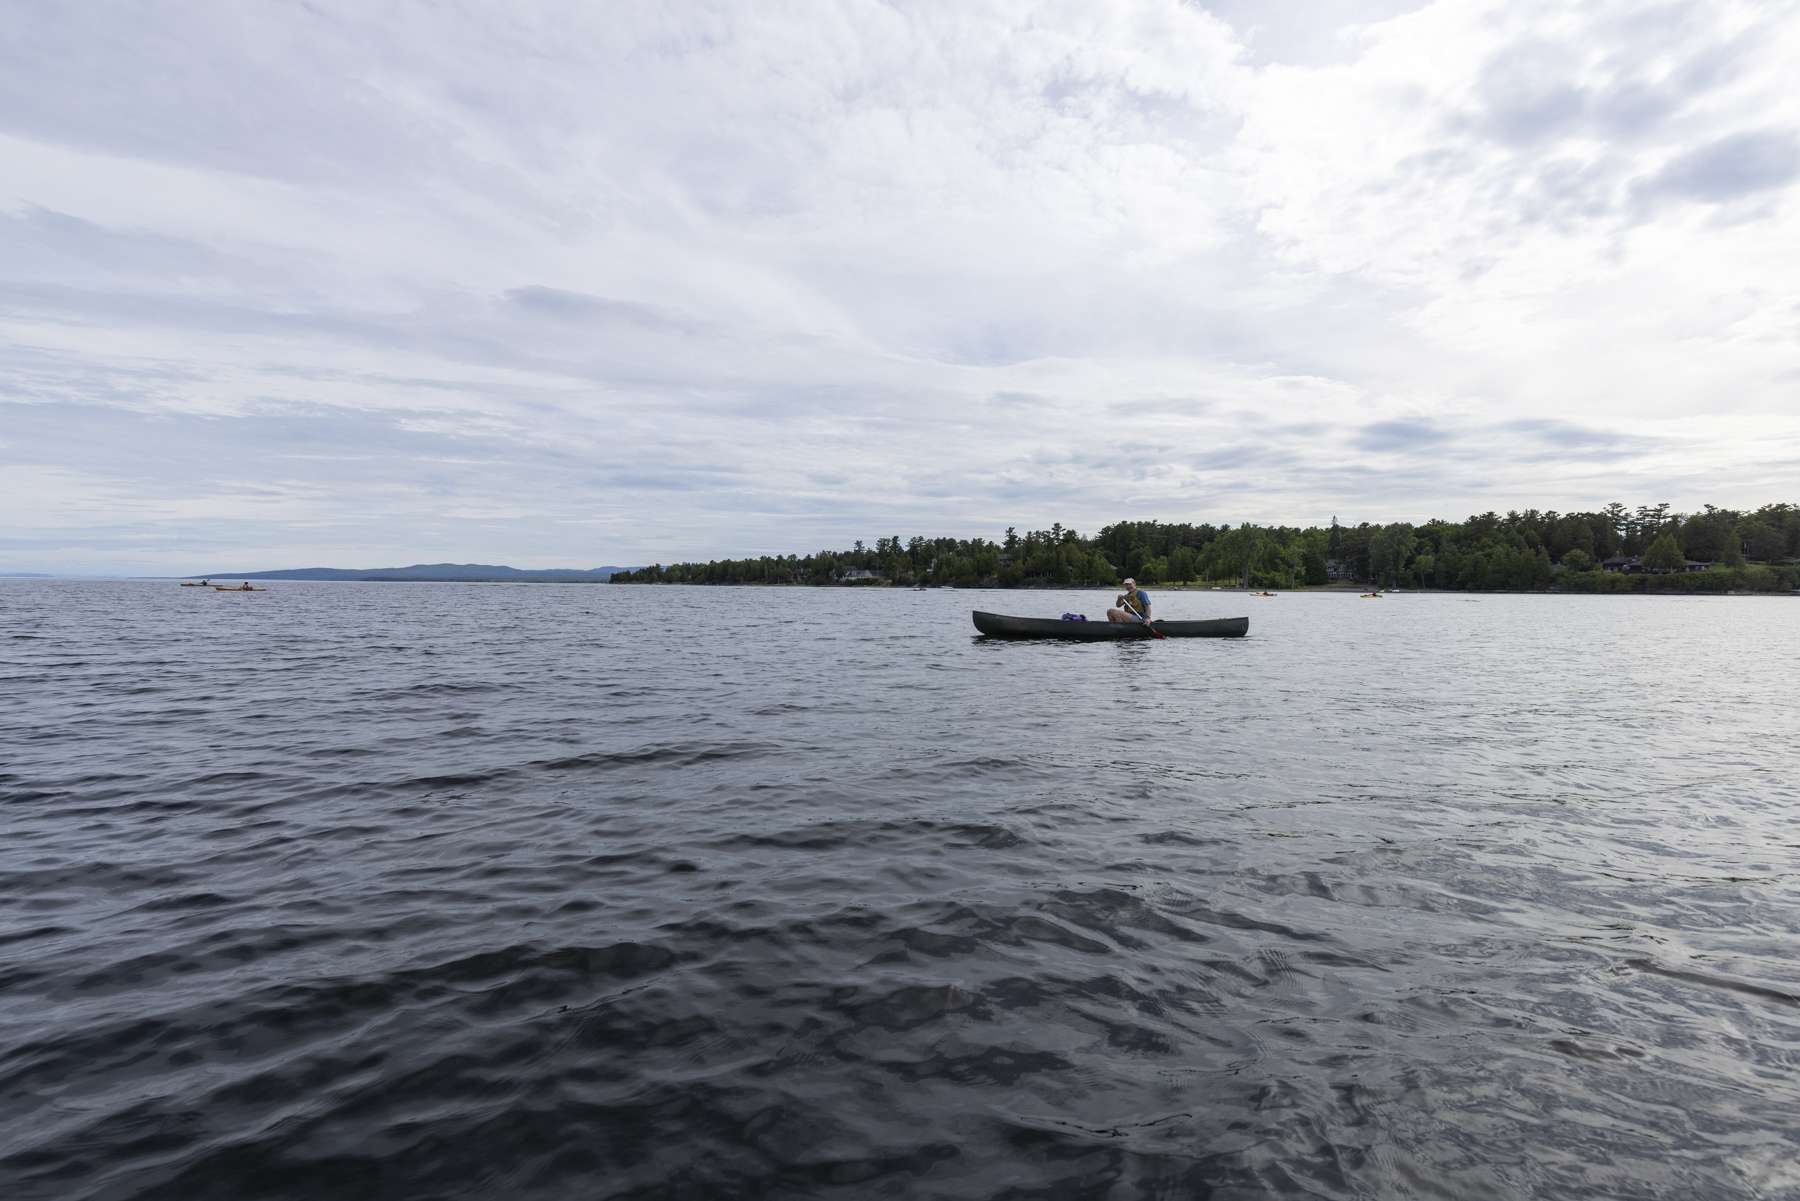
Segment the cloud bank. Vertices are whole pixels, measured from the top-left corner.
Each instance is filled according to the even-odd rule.
[[[1794,4],[1329,3],[1290,18],[1259,4],[1150,1],[852,3],[39,6],[0,27],[0,570],[133,571],[467,559],[539,566],[801,551],[897,533],[983,534],[1056,520],[1085,529],[1118,517],[1314,522],[1668,500],[1679,507],[1791,499],[1800,476],[1800,92],[1800,12]]]

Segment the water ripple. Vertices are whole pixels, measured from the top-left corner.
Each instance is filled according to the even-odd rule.
[[[1381,607],[1297,594],[1258,608],[1252,637],[1237,643],[995,644],[972,638],[966,609],[1093,609],[1083,595],[277,584],[252,607],[170,584],[0,583],[0,954],[0,1197],[24,1199],[994,1197],[1769,1198],[1800,1195],[1800,794],[1790,727],[1800,688],[1778,646],[1800,645],[1800,607],[1783,599],[1405,596]],[[1181,615],[1230,616],[1240,597],[1170,593]]]

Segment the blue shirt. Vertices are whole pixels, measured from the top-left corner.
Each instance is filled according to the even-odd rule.
[[[1150,599],[1147,593],[1140,588],[1127,594],[1127,600],[1130,606],[1137,611],[1137,616],[1141,617],[1150,611]]]

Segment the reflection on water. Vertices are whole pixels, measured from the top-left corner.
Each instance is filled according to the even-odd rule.
[[[1793,733],[1800,603],[1785,599],[1397,595],[1379,606],[1321,595],[1158,594],[1168,617],[1252,616],[1248,640],[1110,644],[1000,643],[974,638],[967,610],[1099,613],[1103,594],[285,584],[245,597],[163,584],[0,584],[0,1195],[14,1198],[481,1197],[1770,1197],[1800,1195],[1800,797]]]

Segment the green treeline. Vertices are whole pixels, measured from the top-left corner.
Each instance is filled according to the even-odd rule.
[[[615,583],[935,585],[1021,587],[1111,585],[1127,574],[1146,584],[1186,583],[1292,588],[1347,580],[1396,587],[1472,590],[1528,590],[1557,586],[1568,591],[1770,591],[1800,588],[1800,506],[1774,503],[1749,513],[1706,506],[1699,514],[1671,513],[1667,504],[1629,509],[1616,502],[1595,513],[1489,512],[1458,522],[1443,521],[1315,527],[1126,522],[1106,526],[1090,538],[1057,524],[1021,535],[1010,527],[1002,540],[888,537],[840,551],[654,566],[614,575]],[[1602,563],[1619,556],[1636,557],[1630,572],[1602,570]]]

